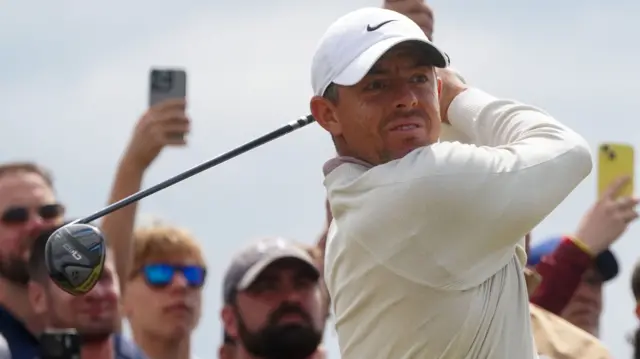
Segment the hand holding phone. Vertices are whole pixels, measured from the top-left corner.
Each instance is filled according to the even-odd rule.
[[[150,70],[149,97],[149,108],[153,107],[162,103],[165,103],[169,100],[181,99],[186,101],[187,81],[187,75],[185,70],[176,68],[156,68]],[[179,130],[168,135],[177,140],[183,140],[187,133]]]
[[[633,197],[633,162],[633,148],[625,144],[618,144],[608,143],[600,145],[598,156],[598,199],[584,215],[575,234],[576,238],[582,242],[592,254],[597,255],[611,246],[627,229],[630,224],[639,217],[636,210],[639,200]]]

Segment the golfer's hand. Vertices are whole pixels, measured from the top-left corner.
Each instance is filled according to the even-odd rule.
[[[402,14],[408,17],[418,24],[425,34],[431,41],[432,38],[434,25],[433,10],[422,0],[385,0],[383,6],[386,9],[392,10]]]
[[[437,75],[441,83],[441,91],[439,96],[440,112],[442,122],[449,124],[449,120],[447,114],[450,105],[454,98],[469,88],[463,81],[462,81],[457,73],[451,69],[445,68],[441,69],[436,69]]]
[[[154,161],[164,147],[169,145],[182,146],[186,144],[186,137],[190,128],[190,121],[186,114],[186,103],[184,99],[170,99],[157,104],[149,108],[145,114],[139,119],[125,154],[125,160],[138,166],[145,169]]]
[[[582,219],[575,236],[590,248],[592,254],[596,255],[605,250],[625,232],[631,222],[638,218],[638,214],[635,209],[639,202],[639,198],[623,197],[616,197],[619,192],[631,179],[627,177],[623,177],[614,182],[605,192],[602,197],[592,206]]]

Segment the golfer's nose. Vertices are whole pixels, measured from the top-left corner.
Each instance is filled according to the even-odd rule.
[[[417,95],[413,90],[409,84],[403,84],[398,87],[396,92],[395,107],[399,109],[402,108],[413,108],[417,105],[418,101]]]

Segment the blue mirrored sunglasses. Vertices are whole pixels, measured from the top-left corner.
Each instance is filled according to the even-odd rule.
[[[183,265],[161,264],[150,264],[143,267],[142,270],[145,280],[149,285],[156,287],[164,287],[170,284],[174,276],[177,272],[181,272],[190,287],[198,288],[203,286],[206,278],[206,270],[204,267],[195,265]]]

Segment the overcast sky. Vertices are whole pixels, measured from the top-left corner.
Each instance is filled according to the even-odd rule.
[[[25,159],[38,161],[54,170],[60,195],[75,217],[92,212],[104,204],[118,158],[147,102],[148,74],[150,66],[181,66],[188,70],[188,90],[194,130],[188,148],[166,150],[146,175],[145,185],[151,185],[307,113],[311,93],[309,66],[317,40],[334,19],[361,6],[380,6],[377,0],[337,0],[313,1],[269,0],[223,1],[115,0],[106,2],[61,0],[53,2],[4,2],[0,7],[0,105],[0,161]],[[640,4],[627,0],[607,2],[588,0],[517,2],[502,0],[476,2],[439,0],[432,3],[436,17],[435,39],[451,56],[453,63],[473,84],[495,95],[509,97],[540,106],[587,138],[594,147],[602,141],[621,141],[636,144],[640,138],[640,124],[632,103],[637,100],[640,77],[637,16]],[[204,358],[216,351],[221,336],[219,318],[221,277],[231,253],[250,240],[264,235],[280,235],[311,243],[322,228],[324,216],[321,165],[333,153],[330,139],[314,124],[144,201],[141,211],[191,229],[203,243],[211,269],[203,320],[195,336],[195,352]],[[640,251],[640,228],[636,224],[614,248],[622,264],[622,274],[607,287],[603,339],[616,359],[631,356],[625,337],[636,324],[629,284],[630,271]],[[578,220],[595,198],[595,181],[592,175],[533,233],[536,240],[575,229]],[[330,358],[339,358],[335,336],[330,329],[327,336]],[[531,190],[545,191],[545,183]]]

